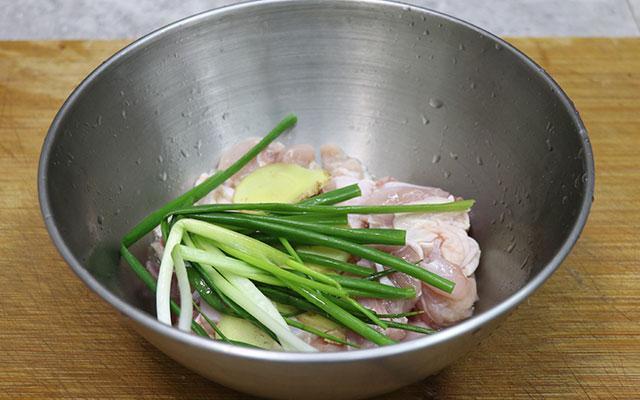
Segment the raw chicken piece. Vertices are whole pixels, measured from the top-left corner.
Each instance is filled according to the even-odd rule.
[[[467,278],[469,281],[469,295],[460,300],[454,300],[441,295],[428,288],[424,291],[418,302],[417,307],[426,312],[421,316],[425,322],[433,326],[438,326],[445,327],[470,317],[473,313],[473,305],[477,300],[476,281],[474,276]]]
[[[287,163],[288,164],[296,164],[306,168],[317,168],[315,153],[315,149],[311,145],[307,144],[297,144],[288,147],[279,155],[277,162]]]
[[[440,220],[437,216],[433,218],[407,218],[400,221],[394,221],[394,228],[406,230],[406,238],[407,246],[411,247],[418,255],[419,258],[423,259],[437,247],[443,258],[449,262],[461,268],[467,277],[473,273],[479,264],[480,252],[479,246],[473,238],[469,237],[466,231],[460,228],[458,224]]]
[[[323,168],[333,177],[342,176],[347,176],[355,178],[359,180],[367,178],[367,174],[361,163],[357,159],[347,156],[341,148],[335,145],[329,144],[321,146],[320,151]]]
[[[435,288],[428,286],[431,290],[445,297],[455,300],[460,300],[469,297],[476,297],[470,293],[475,291],[470,286],[469,279],[463,272],[460,267],[446,260],[440,253],[440,247],[435,247],[432,251],[419,265],[424,268],[455,283],[454,289],[451,293],[447,293]]]
[[[228,182],[226,182],[215,189],[195,204],[228,204],[232,203],[233,197],[235,190]],[[203,173],[198,178],[195,183],[196,187],[198,185],[208,178],[214,174],[212,173]]]
[[[361,200],[370,194],[375,189],[375,182],[370,179],[358,179],[351,176],[332,176],[327,184],[323,188],[323,192],[326,192],[345,187],[354,184],[358,184],[361,194],[362,195],[341,203],[341,205],[355,205],[360,204]]]
[[[388,205],[395,204],[430,203],[436,201],[441,202],[440,199],[449,199],[451,195],[447,192],[438,188],[416,185],[397,181],[386,178],[382,185],[367,199],[367,204]]]
[[[349,223],[353,227],[390,228],[401,229],[407,232],[407,249],[401,249],[399,256],[402,254],[412,262],[420,261],[432,250],[436,239],[441,241],[442,256],[450,262],[461,267],[467,276],[472,274],[478,266],[480,255],[480,250],[476,241],[467,235],[466,230],[470,227],[468,213],[464,212],[449,213],[405,213],[392,215],[388,214],[351,216]],[[454,201],[454,197],[441,189],[414,185],[395,181],[387,181],[373,190],[369,195],[361,200],[359,204],[376,205],[415,204],[433,204]],[[411,250],[416,254],[410,255]]]
[[[404,274],[397,273],[389,276],[392,285],[402,287],[411,286],[418,287],[419,296],[412,302],[395,300],[390,304],[379,301],[371,307],[398,310],[389,312],[401,312],[409,310],[417,304],[419,309],[425,310],[424,318],[425,322],[439,326],[446,326],[470,316],[473,311],[473,305],[477,298],[475,279],[472,275],[479,263],[480,251],[477,242],[468,236],[469,220],[467,213],[407,213],[392,215],[360,215],[350,219],[350,224],[355,227],[369,227],[402,229],[407,231],[407,246],[393,248],[386,246],[378,247],[412,263],[418,263],[425,268],[456,283],[453,293],[449,294],[421,283],[417,280]],[[392,181],[387,181],[377,185],[369,195],[361,200],[360,204],[382,205],[405,204],[424,204],[449,202],[455,199],[452,195],[438,188],[425,187]]]
[[[447,326],[471,316],[473,312],[473,305],[478,298],[477,294],[476,281],[474,276],[466,277],[458,266],[452,264],[445,259],[440,255],[438,250],[434,250],[428,259],[423,260],[420,265],[426,269],[450,280],[456,284],[453,292],[449,294],[424,284],[422,294],[416,306],[425,312],[422,316],[423,321],[430,325]]]
[[[284,151],[285,146],[279,142],[273,142],[265,149],[259,153],[257,157],[246,165],[237,173],[227,181],[233,187],[244,177],[257,168],[276,162]],[[223,170],[227,168],[241,157],[254,146],[259,142],[260,138],[249,138],[232,147],[222,155],[218,164],[218,170]]]
[[[383,181],[378,182],[374,190],[365,198],[363,198],[360,204],[369,205],[388,205],[411,204],[434,204],[455,201],[454,197],[441,189],[437,188],[415,185],[391,180],[387,178]],[[395,214],[363,215],[359,217],[365,225],[374,228],[388,228],[395,227],[395,222],[396,218],[403,222],[403,227],[398,229],[405,229],[413,220],[434,219],[442,219],[453,222],[468,229],[469,225],[469,221],[467,213],[407,213],[403,214]]]
[[[341,205],[358,205],[364,199],[372,193],[376,185],[360,162],[356,159],[347,156],[338,146],[329,144],[321,146],[321,152],[322,166],[332,177],[322,189],[326,192],[348,186],[354,184],[358,184],[362,196],[360,196],[341,203]],[[365,227],[359,215],[348,215],[349,225],[360,228]]]

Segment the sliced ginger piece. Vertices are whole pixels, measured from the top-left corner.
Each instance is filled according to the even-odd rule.
[[[233,203],[294,203],[317,194],[330,177],[323,169],[308,169],[295,164],[275,163],[257,169],[248,175],[237,185],[233,199]]]
[[[256,346],[264,349],[273,350],[280,349],[280,345],[264,332],[249,321],[244,319],[238,318],[228,315],[222,315],[217,325],[218,327],[227,338]]]

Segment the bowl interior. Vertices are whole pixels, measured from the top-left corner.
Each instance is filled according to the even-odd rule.
[[[193,18],[149,37],[118,55],[83,83],[55,120],[44,149],[40,178],[47,219],[54,224],[69,252],[105,288],[130,304],[149,310],[150,297],[130,271],[119,264],[118,245],[121,236],[147,213],[192,186],[199,173],[213,169],[222,149],[249,136],[263,135],[287,112],[299,115],[299,125],[282,138],[286,143],[337,143],[368,166],[375,176],[392,176],[412,183],[441,187],[457,195],[478,200],[472,212],[472,234],[483,249],[478,275],[479,298],[477,313],[487,311],[526,284],[556,255],[574,227],[589,190],[590,151],[578,118],[553,82],[534,64],[486,34],[445,17],[393,4],[357,2],[273,2],[267,7],[245,5]]]

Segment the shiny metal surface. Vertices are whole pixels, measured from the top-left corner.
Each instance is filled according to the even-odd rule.
[[[126,316],[143,336],[172,358],[205,376],[230,387],[258,395],[283,398],[357,398],[387,392],[437,372],[474,347],[549,276],[569,252],[584,225],[591,203],[594,184],[593,160],[587,134],[571,102],[545,72],[506,43],[481,30],[447,16],[399,4],[377,1],[313,1],[250,2],[194,16],[162,29],[125,48],[91,74],[68,99],[53,122],[44,145],[39,168],[40,205],[54,243],[82,281]],[[478,276],[480,300],[474,318],[430,337],[381,349],[311,355],[278,353],[226,346],[158,324],[149,312],[152,299],[128,270],[119,266],[118,239],[144,215],[192,185],[199,173],[214,167],[221,150],[245,137],[264,134],[288,111],[299,115],[299,124],[284,140],[316,144],[335,141],[370,167],[374,175],[392,175],[403,180],[442,187],[458,195],[478,199],[472,215],[472,233],[484,250]]]

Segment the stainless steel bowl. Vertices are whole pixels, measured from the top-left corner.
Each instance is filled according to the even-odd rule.
[[[438,13],[392,2],[315,0],[246,3],[196,15],[148,35],[116,54],[85,79],[67,100],[53,122],[44,143],[39,168],[40,203],[53,242],[74,271],[95,292],[128,318],[137,331],[167,355],[202,375],[241,391],[276,398],[355,398],[387,392],[437,372],[473,348],[550,276],[574,245],[589,213],[594,185],[594,167],[587,133],[571,101],[541,68],[504,41],[472,25]],[[150,211],[191,186],[200,172],[213,168],[222,148],[251,135],[262,135],[287,112],[296,112],[300,122],[285,140],[316,144],[335,141],[370,167],[373,173],[445,188],[461,196],[478,199],[472,215],[472,233],[484,250],[477,277],[480,297],[475,317],[435,335],[385,348],[340,353],[310,354],[277,353],[229,346],[186,334],[155,321],[151,299],[128,269],[119,264],[118,241],[125,232]]]

